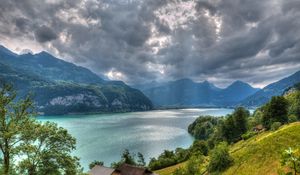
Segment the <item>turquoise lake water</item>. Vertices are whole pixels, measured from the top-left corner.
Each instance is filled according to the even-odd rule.
[[[188,134],[187,129],[188,125],[194,121],[199,115],[209,115],[220,116],[228,114],[232,112],[232,109],[212,108],[205,108],[201,109],[185,109],[163,110],[158,110],[143,112],[138,112],[111,114],[79,115],[49,116],[37,117],[41,121],[48,121],[55,122],[59,125],[67,129],[77,140],[77,150],[72,153],[80,158],[80,162],[86,172],[88,165],[91,161],[97,160],[104,161],[105,165],[109,166],[112,162],[120,160],[120,155],[124,149],[129,149],[129,151],[134,153],[141,152],[144,156],[148,163],[150,157],[156,157],[166,149],[173,150],[178,147],[187,148],[192,144],[193,138]]]

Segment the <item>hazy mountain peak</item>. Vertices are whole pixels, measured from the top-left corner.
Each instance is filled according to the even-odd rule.
[[[237,80],[235,81],[226,88],[234,88],[234,87],[238,88],[243,87],[254,88],[252,86],[247,83],[244,82],[240,80]]]
[[[52,57],[54,56],[49,53],[45,51],[42,51],[34,55],[47,56],[52,56]]]
[[[207,80],[206,80],[201,83],[209,84],[211,83]]]

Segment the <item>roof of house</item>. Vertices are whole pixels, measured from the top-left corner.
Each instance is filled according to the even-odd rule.
[[[126,175],[156,175],[154,174],[150,171],[147,169],[141,167],[137,167],[132,165],[126,164],[122,164],[122,165],[118,167],[115,171],[115,174]]]
[[[111,175],[114,171],[114,169],[102,166],[97,165],[95,166],[90,170],[89,175]]]

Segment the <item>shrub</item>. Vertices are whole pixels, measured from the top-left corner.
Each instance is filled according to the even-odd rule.
[[[279,122],[274,122],[271,126],[271,131],[275,131],[279,129],[282,124]]]
[[[204,160],[203,156],[192,156],[187,162],[186,166],[185,167],[177,168],[173,173],[173,175],[193,175],[204,174],[200,172],[202,171],[201,170],[200,167],[202,163],[203,165]]]
[[[191,153],[195,155],[203,155],[207,156],[208,154],[208,148],[209,150],[208,146],[206,142],[202,140],[198,140],[194,141],[194,142],[190,149]]]
[[[182,162],[187,160],[189,157],[189,150],[180,148],[178,148],[174,151],[170,151],[166,150],[157,157],[159,158],[151,158],[149,163],[148,166],[151,170],[156,170],[171,166]]]
[[[228,168],[232,163],[233,161],[232,157],[229,154],[229,150],[227,144],[228,143],[222,142],[213,149],[211,153],[210,160],[208,167],[208,171],[211,172],[221,172]]]
[[[242,135],[242,139],[245,140],[246,140],[256,135],[257,133],[252,131],[248,131],[248,132]]]
[[[298,120],[297,116],[293,114],[292,114],[288,116],[289,120],[289,123],[297,122]]]

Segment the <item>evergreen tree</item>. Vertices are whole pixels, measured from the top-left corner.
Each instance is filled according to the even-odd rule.
[[[247,131],[247,122],[250,115],[250,112],[249,111],[242,107],[237,107],[239,108],[236,108],[233,114],[234,123],[235,125],[235,129],[237,133],[237,134],[240,138],[241,135]]]
[[[221,126],[222,134],[224,139],[229,143],[235,142],[239,140],[240,140],[242,135],[247,132],[247,122],[250,115],[249,111],[241,107],[237,107],[239,108],[236,108],[232,115],[228,115],[224,122]]]
[[[263,112],[262,121],[265,128],[270,129],[271,125],[275,122],[279,122],[282,124],[287,123],[288,121],[288,103],[286,99],[284,97],[280,96],[274,96],[276,97],[272,97],[272,99],[262,108]]]
[[[142,167],[144,167],[146,164],[144,157],[142,153],[138,152],[137,156],[138,156],[137,164]]]

